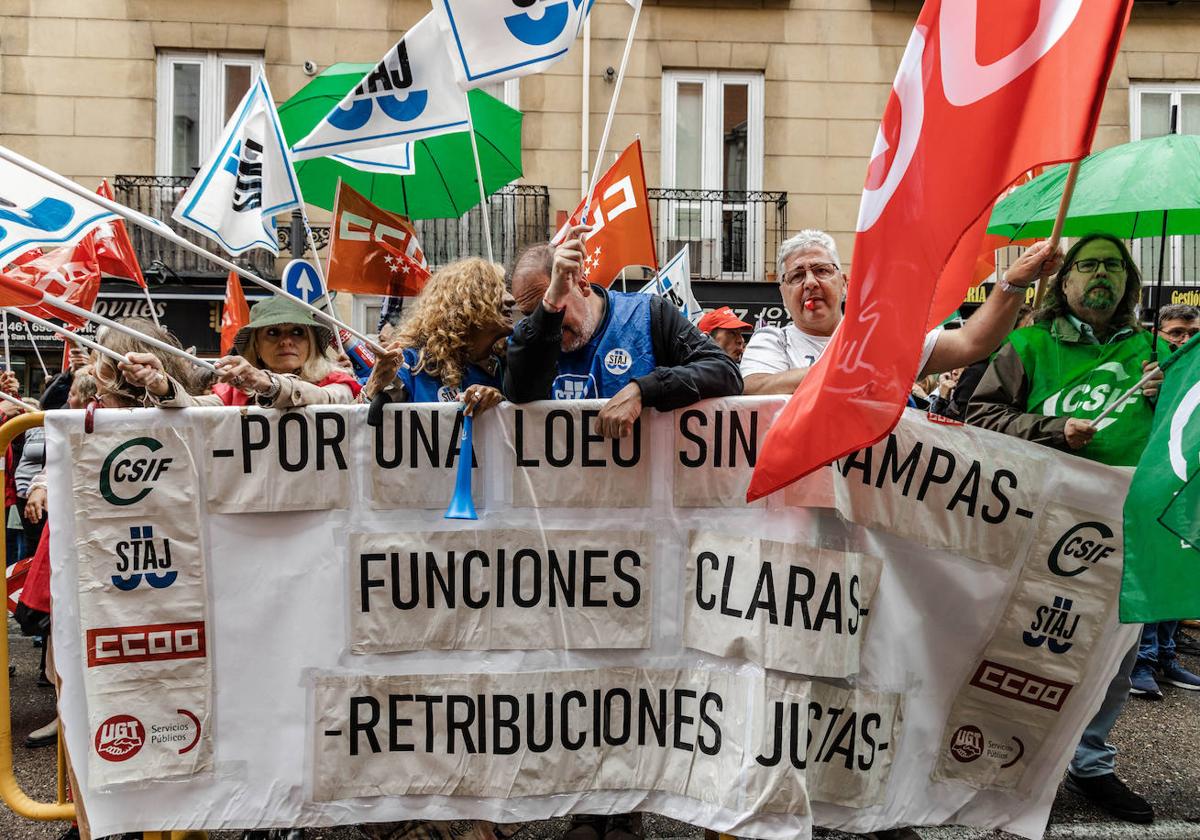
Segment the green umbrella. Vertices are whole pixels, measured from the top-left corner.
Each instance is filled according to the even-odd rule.
[[[1076,237],[1100,231],[1125,239],[1200,234],[1200,136],[1171,134],[1125,144],[1092,154],[1083,160],[1062,235]],[[1052,231],[1069,165],[1062,165],[1049,170],[1015,190],[995,206],[987,231],[1013,240],[1048,237]]]
[[[457,218],[481,202],[470,140],[467,131],[433,137],[413,144],[414,174],[405,176],[364,171],[326,157],[295,162],[295,167],[305,202],[332,211],[338,178],[381,207],[414,219]],[[522,175],[521,152],[521,113],[477,89],[468,92],[485,189],[489,196]],[[340,63],[326,69],[278,108],[287,143],[294,143],[308,134],[375,65]]]

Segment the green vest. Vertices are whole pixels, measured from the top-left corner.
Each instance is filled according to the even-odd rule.
[[[1016,330],[1008,338],[1022,361],[1029,386],[1026,411],[1036,414],[1084,419],[1095,418],[1118,396],[1134,385],[1143,375],[1142,362],[1150,359],[1152,337],[1149,332],[1139,331],[1106,344],[1095,344],[1064,340],[1058,333],[1072,330],[1064,318]],[[1139,392],[1101,422],[1091,442],[1075,454],[1110,465],[1135,466],[1147,442],[1153,421],[1153,405]],[[1160,341],[1160,358],[1169,353],[1169,348]]]

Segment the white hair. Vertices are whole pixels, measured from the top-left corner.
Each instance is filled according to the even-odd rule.
[[[777,262],[778,277],[782,277],[784,273],[784,262],[792,253],[814,247],[820,247],[827,252],[840,271],[842,267],[836,245],[832,237],[824,231],[815,229],[804,229],[783,242],[779,248]]]

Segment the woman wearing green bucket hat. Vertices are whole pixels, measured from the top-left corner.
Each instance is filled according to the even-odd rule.
[[[155,404],[164,407],[183,407],[199,405],[243,406],[254,402],[263,407],[285,408],[314,404],[349,403],[354,401],[361,387],[352,375],[335,366],[327,353],[333,334],[290,298],[276,296],[257,303],[250,309],[250,322],[237,333],[234,343],[237,354],[224,357],[214,362],[219,377],[212,394],[193,396],[179,383],[165,373],[157,357],[142,353],[129,354],[129,362],[121,366],[127,382],[146,389]]]

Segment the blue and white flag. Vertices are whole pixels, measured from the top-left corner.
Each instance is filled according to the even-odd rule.
[[[16,257],[36,247],[56,247],[72,244],[97,225],[116,218],[114,214],[86,199],[82,198],[7,160],[0,160],[0,269]]]
[[[296,143],[292,150],[296,159],[300,160],[396,145],[446,133],[466,131],[468,127],[467,100],[455,82],[449,55],[436,23],[430,13],[416,24],[307,136]]]
[[[660,269],[659,273],[638,292],[643,293],[660,295],[675,304],[688,319],[694,323],[703,315],[703,309],[694,296],[691,288],[689,247],[685,247]]]
[[[434,0],[433,7],[448,44],[458,84],[465,89],[475,88],[512,78],[543,71],[566,55],[578,34],[594,0]]]
[[[274,216],[300,207],[302,198],[274,102],[264,76],[260,74],[228,122],[213,154],[197,174],[172,215],[175,221],[214,239],[230,254],[237,255],[257,246],[279,255],[274,226]]]
[[[373,149],[367,149],[332,155],[330,158],[356,169],[375,173],[402,176],[414,174],[416,169],[413,157],[413,148],[411,143],[400,144]]]

